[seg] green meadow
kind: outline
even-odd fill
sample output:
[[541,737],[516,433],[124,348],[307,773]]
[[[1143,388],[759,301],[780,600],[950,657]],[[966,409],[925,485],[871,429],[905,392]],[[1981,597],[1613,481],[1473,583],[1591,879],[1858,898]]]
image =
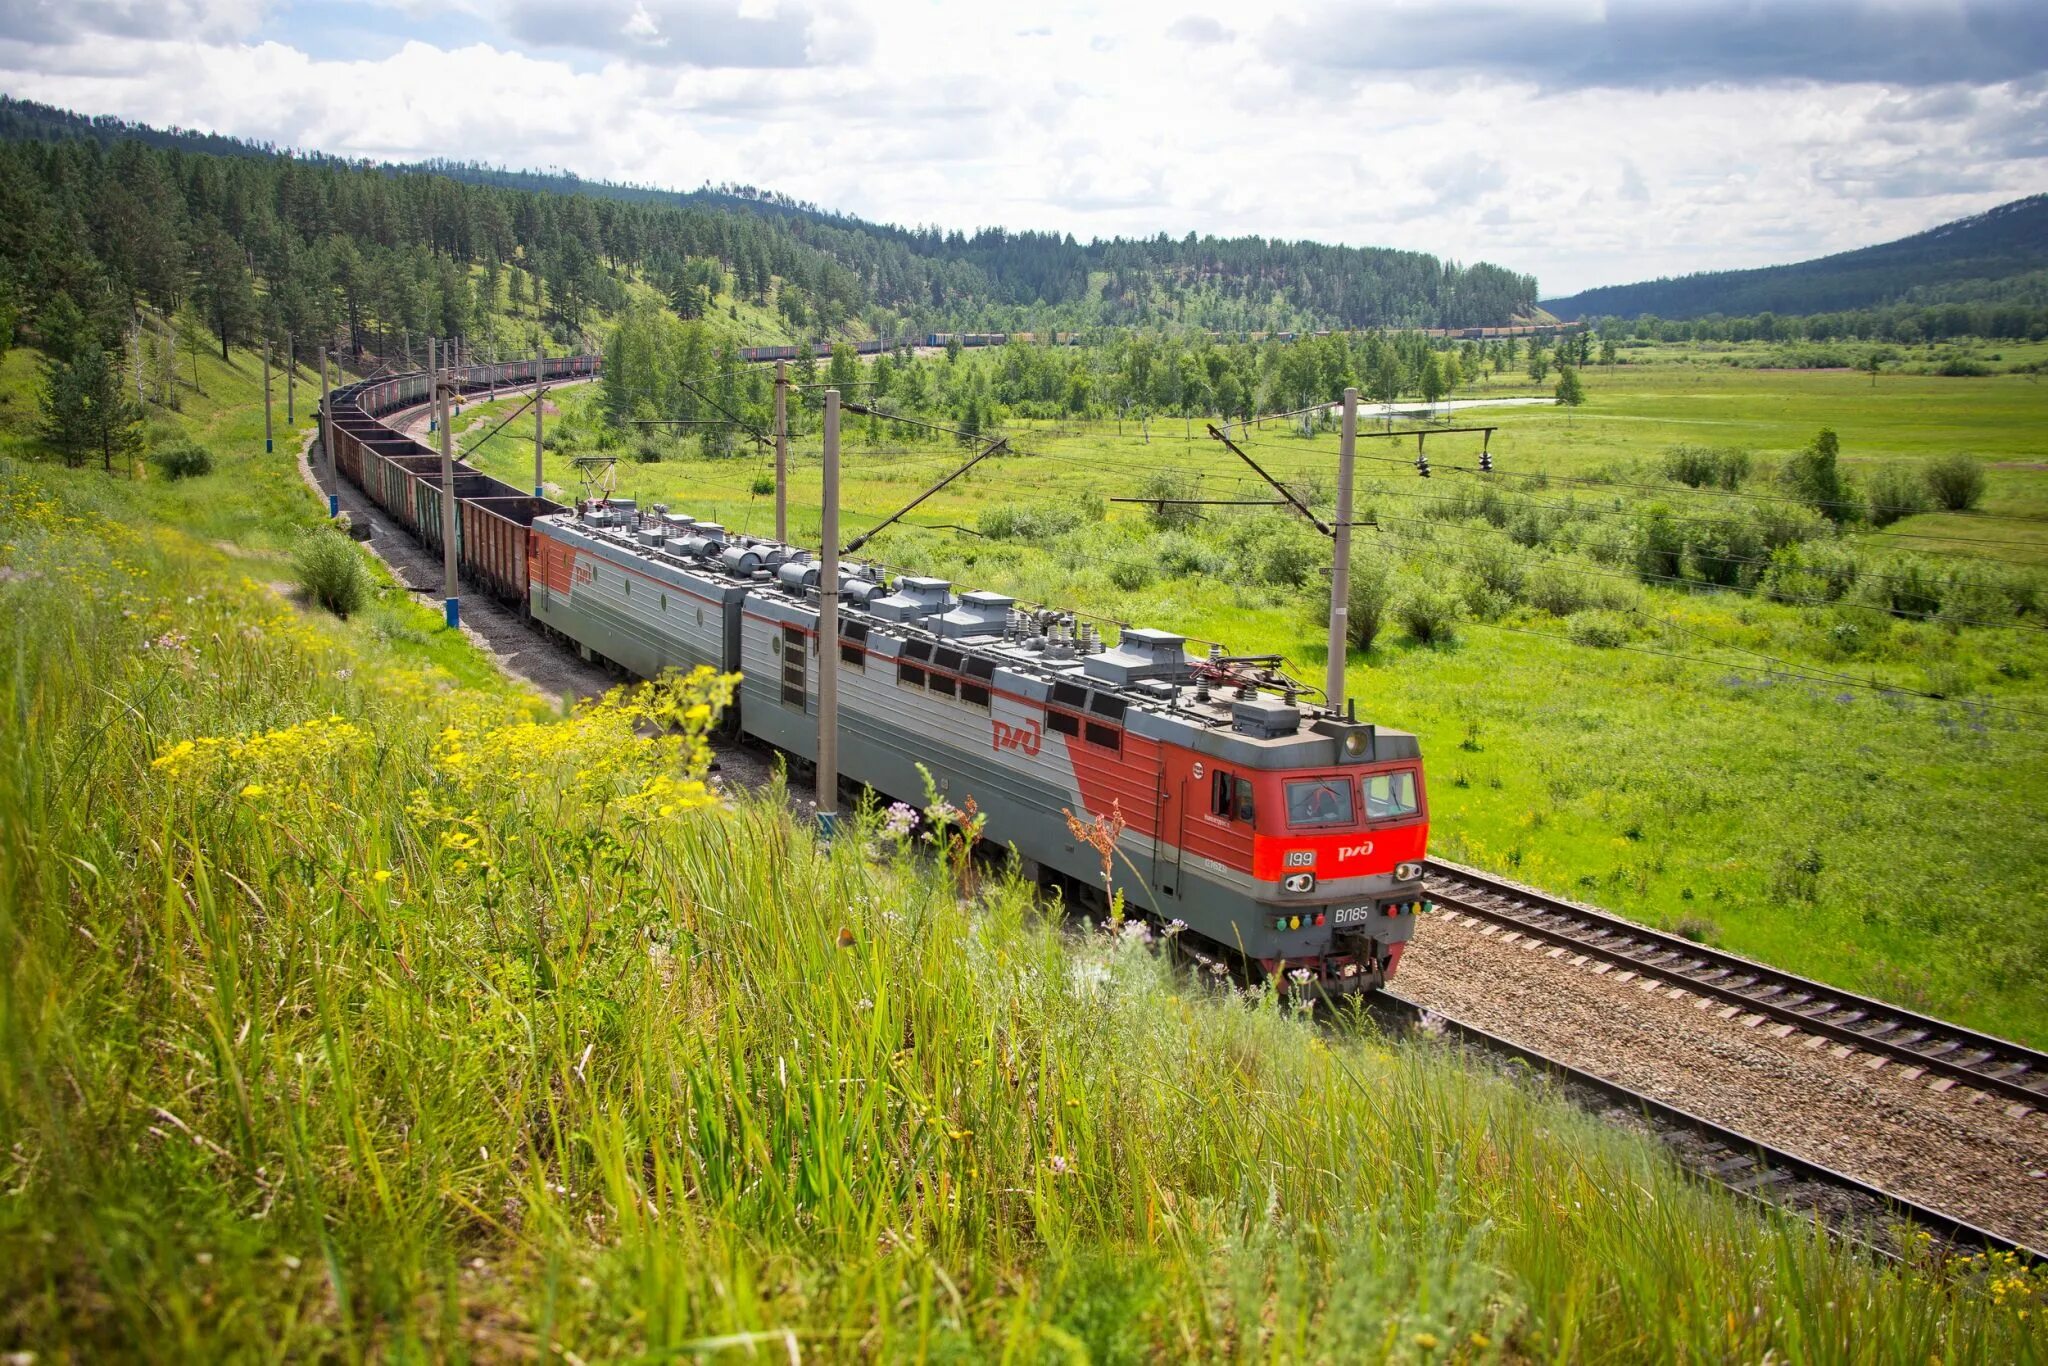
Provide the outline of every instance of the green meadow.
[[[1491,425],[1492,476],[1478,474],[1479,435],[1444,432],[1426,440],[1433,476],[1417,477],[1414,438],[1362,437],[1358,479],[1359,561],[1382,566],[1393,585],[1387,625],[1371,648],[1350,651],[1346,691],[1374,721],[1420,733],[1428,762],[1435,850],[1837,983],[2037,1043],[2048,1041],[2048,892],[2048,635],[2039,592],[2048,546],[2048,390],[2034,373],[1972,378],[1755,368],[1761,348],[1631,348],[1631,364],[1587,368],[1587,404],[1464,410],[1436,425]],[[1285,657],[1311,683],[1323,677],[1328,545],[1284,511],[1213,507],[1165,529],[1135,503],[1165,471],[1180,496],[1247,501],[1276,497],[1195,418],[1004,425],[1013,450],[985,461],[863,550],[869,560]],[[1810,565],[1777,593],[1682,583],[1684,558],[1646,578],[1635,559],[1652,520],[1715,540],[1808,514],[1775,476],[1825,426],[1839,435],[1841,468],[1857,488],[1891,471],[1916,482],[1927,459],[1963,452],[1986,476],[1978,508],[1805,533]],[[615,446],[617,490],[760,535],[773,532],[771,463],[764,450],[704,459],[679,442],[650,464]],[[842,498],[849,535],[867,529],[954,469],[966,448],[849,415]],[[1272,423],[1239,437],[1247,454],[1331,516],[1338,440],[1333,430]],[[590,392],[566,393],[546,476],[568,497],[583,486],[570,458],[606,446]],[[1680,446],[1747,451],[1753,468],[1733,492],[1673,483],[1666,453]],[[820,494],[816,413],[792,456],[792,536],[815,540]],[[522,484],[531,479],[531,431],[521,423],[475,456],[484,467]],[[1404,627],[1399,607],[1411,600],[1453,604],[1448,639]],[[1688,551],[1756,578],[1769,551]],[[1509,374],[1456,397],[1529,394],[1528,380]]]

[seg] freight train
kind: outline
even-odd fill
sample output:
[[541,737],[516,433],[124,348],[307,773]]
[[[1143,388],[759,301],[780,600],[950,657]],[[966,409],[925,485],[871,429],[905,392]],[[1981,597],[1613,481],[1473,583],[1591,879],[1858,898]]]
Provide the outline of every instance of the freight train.
[[[1273,660],[1190,652],[1180,634],[1124,628],[1113,646],[1075,614],[1027,607],[1004,595],[845,562],[839,568],[839,639],[819,640],[820,565],[807,549],[742,537],[682,512],[616,499],[557,505],[462,465],[456,476],[458,562],[476,584],[582,654],[642,677],[704,665],[739,674],[737,731],[808,763],[816,758],[819,671],[837,669],[842,778],[889,798],[918,800],[928,773],[946,799],[985,812],[987,837],[1013,849],[1027,872],[1083,900],[1120,891],[1127,907],[1179,928],[1184,947],[1213,952],[1290,992],[1333,1000],[1378,988],[1396,969],[1420,910],[1429,811],[1417,738],[1309,703]],[[381,419],[429,400],[425,375],[404,375],[335,390],[331,409],[336,468],[408,531],[439,548],[439,457]],[[534,361],[452,371],[461,392],[532,384]],[[1100,857],[1068,821],[1122,820],[1107,887]],[[591,374],[597,362],[582,356],[544,362],[545,380]]]

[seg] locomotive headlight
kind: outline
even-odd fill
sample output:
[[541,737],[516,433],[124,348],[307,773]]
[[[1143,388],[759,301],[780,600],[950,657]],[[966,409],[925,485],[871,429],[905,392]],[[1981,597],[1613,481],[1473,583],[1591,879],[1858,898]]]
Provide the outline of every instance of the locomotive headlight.
[[1360,731],[1354,731],[1344,737],[1343,750],[1346,758],[1357,759],[1364,757],[1371,743],[1366,734]]
[[1423,864],[1419,861],[1408,861],[1397,864],[1394,873],[1397,881],[1410,881],[1419,879],[1423,874]]

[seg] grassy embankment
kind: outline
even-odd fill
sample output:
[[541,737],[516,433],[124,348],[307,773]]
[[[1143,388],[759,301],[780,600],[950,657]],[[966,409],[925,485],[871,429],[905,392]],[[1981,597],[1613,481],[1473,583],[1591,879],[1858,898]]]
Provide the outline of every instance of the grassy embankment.
[[[1638,582],[1628,563],[1608,560],[1646,504],[1661,502],[1681,519],[1785,510],[1769,470],[1826,425],[1838,430],[1851,476],[1961,450],[1985,466],[1989,489],[1979,512],[1922,514],[1847,540],[1873,583],[1910,573],[1902,560],[1954,567],[2024,593],[2048,555],[2048,520],[2048,499],[2036,438],[2048,391],[2034,376],[1969,379],[1766,371],[1677,363],[1592,369],[1585,409],[1515,408],[1450,419],[1496,423],[1499,510],[1543,520],[1545,548],[1527,551],[1481,507],[1482,482],[1447,466],[1476,464],[1476,437],[1435,438],[1431,481],[1413,475],[1413,442],[1362,442],[1360,504],[1383,519],[1359,552],[1455,595],[1477,572],[1508,575],[1509,600],[1457,625],[1455,643],[1421,645],[1392,623],[1371,652],[1353,652],[1348,687],[1370,717],[1420,732],[1430,761],[1436,849],[1837,982],[2038,1043],[2047,1040],[2048,902],[2038,874],[2048,863],[2048,717],[2048,675],[2048,638],[2039,609],[1993,627],[1897,618],[1858,600],[1811,605]],[[891,563],[1288,656],[1312,680],[1323,672],[1317,545],[1297,529],[1219,509],[1184,532],[1160,536],[1135,508],[1090,504],[1094,497],[1134,495],[1159,465],[1201,473],[1203,497],[1265,497],[1244,468],[1190,423],[1156,420],[1147,446],[1131,424],[1017,432],[1027,456],[991,460],[916,511],[913,522],[975,526],[996,509],[1040,517],[1013,540],[974,539],[941,529],[891,529],[874,548]],[[620,489],[761,535],[772,529],[772,498],[755,491],[768,462],[751,457],[619,465]],[[865,445],[866,423],[850,421],[844,500],[849,528],[868,526],[958,464],[950,445]],[[1759,466],[1736,499],[1692,491],[1663,479],[1660,453],[1680,443],[1751,449]],[[1253,434],[1252,453],[1271,470],[1332,487],[1335,437],[1290,435],[1273,426]],[[799,447],[792,504],[797,535],[816,537],[816,437]],[[530,469],[530,436],[501,436],[479,463],[501,472]],[[566,397],[571,428],[590,440],[589,394]],[[2001,610],[1995,602],[1953,594],[1951,616]],[[575,490],[566,449],[549,455],[549,479]],[[1869,683],[1947,695],[1951,702],[1875,694]]]
[[128,1351],[182,1358],[441,1355],[935,1357],[978,1355],[1456,1360],[1551,1358],[2018,1361],[2039,1358],[2040,1286],[2007,1268],[1979,1264],[1882,1267],[1679,1178],[1654,1147],[1424,1047],[1318,1034],[1265,999],[1211,999],[1134,940],[1100,935],[1078,945],[1040,922],[1017,886],[984,886],[971,912],[928,864],[873,849],[872,828],[818,850],[770,798],[721,811],[693,805],[694,741],[649,739],[620,708],[565,719],[481,673],[468,685],[445,668],[453,638],[306,613],[268,586],[313,503],[261,447],[241,359],[204,377],[216,407],[192,412],[222,460],[210,489],[21,465],[21,386],[10,384],[8,462],[0,466],[0,702],[10,719],[0,760],[0,1122],[0,1346],[53,1359]]

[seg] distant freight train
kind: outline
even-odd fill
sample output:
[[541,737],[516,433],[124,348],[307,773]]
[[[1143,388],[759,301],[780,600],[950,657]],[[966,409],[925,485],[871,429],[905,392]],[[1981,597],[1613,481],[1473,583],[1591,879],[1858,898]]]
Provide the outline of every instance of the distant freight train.
[[[481,586],[584,654],[643,677],[703,665],[740,674],[737,729],[806,761],[815,759],[819,671],[837,669],[843,777],[890,797],[915,799],[923,789],[920,764],[953,802],[974,798],[993,841],[1012,846],[1030,871],[1078,898],[1102,888],[1100,857],[1067,824],[1117,814],[1125,821],[1111,880],[1130,908],[1185,927],[1185,937],[1292,991],[1335,998],[1374,989],[1395,971],[1420,910],[1428,807],[1416,737],[1308,704],[1270,660],[1187,654],[1181,635],[1127,628],[1113,648],[1070,613],[1026,609],[1009,597],[909,575],[893,581],[856,563],[840,566],[839,640],[818,640],[819,565],[806,549],[744,538],[680,513],[613,499],[564,508],[464,466],[457,471],[458,563]],[[335,390],[331,415],[337,468],[430,547],[440,544],[438,456],[380,419],[428,401],[428,378],[414,373]],[[533,361],[458,369],[450,378],[464,392],[533,383]],[[592,373],[591,357],[545,361],[544,379]]]

